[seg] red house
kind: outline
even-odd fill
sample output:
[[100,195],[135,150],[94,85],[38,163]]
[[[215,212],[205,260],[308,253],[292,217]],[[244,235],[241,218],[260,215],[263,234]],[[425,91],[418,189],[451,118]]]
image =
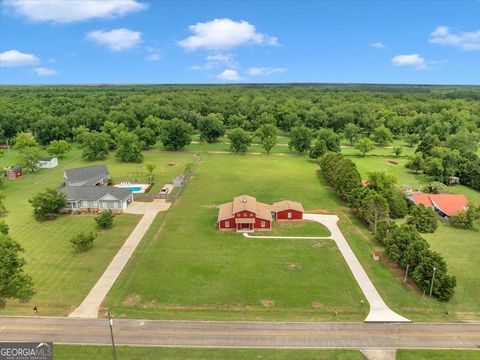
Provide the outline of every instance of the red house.
[[266,231],[270,231],[273,220],[301,220],[303,216],[303,208],[301,204],[290,201],[283,201],[270,205],[259,202],[253,197],[246,195],[242,195],[234,198],[232,202],[226,203],[219,206],[219,213],[217,223],[220,230],[243,232]]
[[468,199],[462,194],[429,194],[418,192],[407,195],[407,199],[409,199],[413,204],[417,205],[421,204],[425,206],[430,208],[440,214],[443,218],[448,218],[468,209],[469,203]]
[[282,221],[303,220],[303,214],[304,210],[302,205],[298,202],[287,200],[274,203],[272,207],[275,212],[275,217],[276,221]]
[[11,167],[7,169],[7,176],[10,180],[14,180],[24,175],[21,167]]

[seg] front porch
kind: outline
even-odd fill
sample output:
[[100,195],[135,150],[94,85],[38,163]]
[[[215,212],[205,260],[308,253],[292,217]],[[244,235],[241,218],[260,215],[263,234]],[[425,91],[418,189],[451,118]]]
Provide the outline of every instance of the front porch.
[[254,225],[255,223],[255,219],[251,218],[239,218],[235,219],[236,230],[237,232],[250,233],[255,231]]

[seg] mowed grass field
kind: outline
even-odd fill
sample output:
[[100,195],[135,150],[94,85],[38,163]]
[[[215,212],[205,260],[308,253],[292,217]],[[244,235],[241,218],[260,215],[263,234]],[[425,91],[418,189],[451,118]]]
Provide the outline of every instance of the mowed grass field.
[[[305,240],[249,239],[235,233],[218,231],[215,224],[218,211],[216,206],[242,194],[249,194],[266,203],[287,199],[300,201],[307,210],[318,210],[338,207],[338,201],[333,193],[319,186],[314,163],[297,156],[223,155],[203,154],[194,176],[182,194],[158,226],[159,230],[143,242],[109,295],[108,306],[116,316],[179,319],[270,319],[285,320],[334,319],[333,311],[338,310],[338,319],[359,320],[365,318],[359,305],[363,296],[333,241],[329,240]],[[327,234],[325,228],[306,223],[305,230],[307,236],[323,236]],[[275,231],[285,234],[301,234],[298,224]]]
[[[327,241],[303,241],[246,239],[236,234],[218,232],[215,227],[217,213],[216,206],[242,193],[248,193],[267,203],[286,198],[302,202],[307,211],[334,213],[340,216],[340,226],[353,250],[387,304],[395,310],[415,321],[479,320],[480,306],[475,300],[478,296],[478,288],[471,288],[463,282],[464,272],[455,270],[455,265],[450,265],[459,282],[457,294],[447,303],[423,297],[414,286],[402,282],[403,272],[391,265],[384,256],[380,262],[372,261],[371,253],[379,248],[366,228],[337,197],[317,170],[316,164],[305,156],[291,155],[280,156],[217,154],[204,153],[195,175],[180,198],[166,215],[156,221],[109,296],[108,303],[117,316],[143,318],[311,320],[356,320],[364,318],[359,305],[362,295],[336,248]],[[274,229],[276,233],[300,235],[303,229],[294,227]],[[311,231],[307,222],[304,229],[307,236],[314,236],[318,230]],[[331,315],[334,309],[340,313],[336,318]],[[478,268],[478,263],[472,260],[471,267]],[[350,285],[348,292],[344,292],[344,287]],[[474,282],[478,275],[472,275]]]
[[[0,314],[31,315],[33,306],[38,306],[39,315],[66,315],[83,300],[140,219],[139,215],[124,214],[116,217],[113,228],[106,230],[101,230],[97,227],[93,217],[88,215],[74,216],[61,216],[53,221],[37,222],[32,215],[32,209],[28,201],[34,194],[48,187],[55,188],[62,182],[64,169],[89,165],[102,162],[91,163],[80,159],[80,152],[75,149],[64,159],[60,160],[60,166],[53,169],[42,169],[32,174],[27,174],[23,177],[14,181],[6,180],[0,190],[6,197],[4,202],[9,212],[6,221],[10,228],[10,235],[23,246],[26,252],[21,255],[28,261],[25,269],[33,278],[36,294],[29,303],[23,304],[16,301],[8,301],[5,307],[0,309]],[[182,173],[185,165],[193,160],[193,154],[172,154],[154,150],[145,153],[146,161],[158,164],[154,175],[160,185],[170,181],[172,177]],[[82,231],[99,233],[94,246],[88,253],[73,254],[69,239]],[[111,157],[104,161],[109,168],[113,178],[122,179],[132,173],[142,171],[137,164],[124,164]],[[0,164],[2,168],[14,162],[17,155],[13,150],[9,159],[6,153],[0,159]]]
[[[362,360],[366,359],[360,351],[344,349],[326,350],[300,349],[245,349],[211,348],[187,348],[124,346],[117,346],[116,351],[118,358],[124,360],[135,360],[139,359],[150,360],[155,360],[159,359],[166,360],[248,360],[254,359],[273,360]],[[112,350],[110,346],[86,346],[64,345],[54,345],[54,352],[55,359],[64,360],[100,360],[112,358]]]
[[[480,320],[480,261],[480,221],[477,221],[473,229],[467,230],[455,228],[439,220],[439,228],[432,234],[423,234],[430,244],[432,249],[442,254],[446,260],[451,274],[457,276],[457,285],[454,296],[445,306],[445,310],[450,313],[453,309],[457,309],[459,318],[473,319]],[[362,177],[366,178],[368,172],[379,171],[389,171],[397,177],[399,185],[423,185],[428,183],[429,179],[421,174],[416,174],[404,167],[405,160],[400,160],[389,158],[351,158],[357,165]],[[461,185],[449,187],[450,192],[464,194],[473,204],[480,205],[480,192]],[[398,161],[397,165],[389,161]]]

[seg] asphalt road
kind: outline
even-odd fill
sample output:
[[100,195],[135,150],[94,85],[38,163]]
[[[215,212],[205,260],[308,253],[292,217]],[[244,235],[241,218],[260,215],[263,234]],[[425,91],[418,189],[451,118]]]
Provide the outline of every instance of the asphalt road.
[[[302,348],[453,348],[474,349],[480,347],[480,323],[434,324],[408,323],[397,324],[375,323],[300,323],[232,322],[128,320],[113,320],[116,344],[137,345],[224,347]],[[89,319],[30,317],[0,317],[0,341],[52,341],[58,343],[99,344],[110,344],[110,337],[108,322],[104,319]]]

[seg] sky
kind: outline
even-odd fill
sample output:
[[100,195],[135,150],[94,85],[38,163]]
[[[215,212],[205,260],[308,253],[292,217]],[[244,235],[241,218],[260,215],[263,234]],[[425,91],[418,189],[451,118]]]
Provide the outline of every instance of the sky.
[[208,83],[387,83],[410,84],[480,84],[480,0],[458,1],[225,1],[92,0],[3,0],[0,4],[0,84]]

